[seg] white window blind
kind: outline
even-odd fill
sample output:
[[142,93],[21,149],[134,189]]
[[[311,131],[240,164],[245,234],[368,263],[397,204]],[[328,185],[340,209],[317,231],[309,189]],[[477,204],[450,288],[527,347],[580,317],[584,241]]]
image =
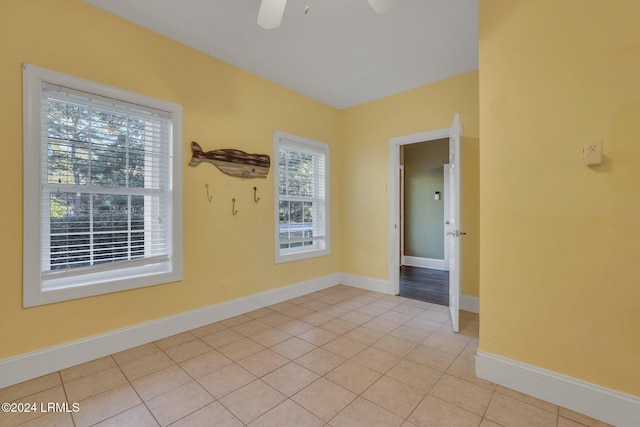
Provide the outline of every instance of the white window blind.
[[[32,180],[34,175],[39,176],[38,241],[38,259],[39,289],[24,294],[44,294],[48,292],[97,285],[89,294],[100,293],[151,284],[177,277],[173,263],[181,258],[181,249],[174,247],[176,236],[176,208],[173,188],[176,169],[174,138],[176,119],[172,112],[141,104],[133,95],[131,100],[113,98],[111,92],[89,91],[68,85],[69,77],[63,83],[44,81],[30,91],[29,104],[34,104],[33,93],[39,93],[39,123],[30,130],[31,138],[25,137],[25,180]],[[25,266],[25,276],[34,277],[35,261]],[[40,156],[28,154],[36,152],[35,143],[40,145]],[[138,283],[124,284],[134,278],[143,278]],[[62,297],[48,297],[44,301],[66,299]],[[47,71],[33,67],[34,71],[48,75]],[[79,86],[87,86],[87,82],[79,79]],[[168,274],[164,279],[151,277]]]
[[298,259],[328,254],[329,249],[328,238],[328,168],[329,154],[328,145],[277,131],[275,141],[275,152],[278,158],[276,176],[276,239],[276,262]]

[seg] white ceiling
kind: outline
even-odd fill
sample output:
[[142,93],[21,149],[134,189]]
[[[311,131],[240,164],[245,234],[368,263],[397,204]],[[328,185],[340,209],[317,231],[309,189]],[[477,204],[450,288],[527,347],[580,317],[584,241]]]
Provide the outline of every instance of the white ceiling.
[[[336,108],[343,109],[478,68],[478,0],[397,0],[393,10],[378,16],[364,0],[288,0],[281,26],[272,30],[265,30],[256,24],[260,0],[83,0],[86,2],[283,86]],[[310,6],[309,14],[304,14],[305,2]]]

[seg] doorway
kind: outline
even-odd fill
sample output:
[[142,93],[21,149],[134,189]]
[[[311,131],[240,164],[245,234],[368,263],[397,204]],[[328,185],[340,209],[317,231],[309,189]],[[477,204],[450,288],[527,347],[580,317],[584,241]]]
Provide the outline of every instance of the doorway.
[[446,246],[445,220],[448,216],[447,204],[449,193],[448,185],[449,137],[430,141],[400,145],[400,247],[401,251],[400,258],[399,295],[436,304],[449,306],[448,244]]
[[460,187],[461,183],[460,164],[460,144],[462,129],[459,122],[459,115],[455,113],[451,127],[391,138],[389,142],[389,184],[388,188],[389,200],[388,208],[389,228],[389,282],[392,292],[397,296],[400,291],[400,210],[399,171],[400,161],[400,146],[443,139],[449,139],[449,172],[450,195],[448,203],[450,211],[445,226],[446,239],[445,246],[448,246],[449,256],[449,308],[453,330],[457,332],[459,328],[460,280],[460,253],[460,237],[464,234],[461,230],[460,217]]

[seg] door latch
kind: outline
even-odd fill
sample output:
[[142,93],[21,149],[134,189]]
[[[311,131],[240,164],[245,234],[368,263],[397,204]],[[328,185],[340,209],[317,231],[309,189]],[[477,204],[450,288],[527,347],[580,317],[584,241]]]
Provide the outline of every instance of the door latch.
[[468,234],[466,232],[462,232],[458,230],[454,230],[456,231],[448,232],[447,231],[447,235],[456,237],[460,237],[460,236]]

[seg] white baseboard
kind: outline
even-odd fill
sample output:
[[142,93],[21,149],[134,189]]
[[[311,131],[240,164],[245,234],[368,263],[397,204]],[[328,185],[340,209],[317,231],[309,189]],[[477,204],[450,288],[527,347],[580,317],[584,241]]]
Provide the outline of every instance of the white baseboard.
[[441,270],[446,270],[445,260],[441,259],[435,259],[419,257],[409,256],[403,256],[402,260],[402,264],[407,266],[425,268]]
[[340,284],[341,275],[337,273],[331,275],[298,283],[218,304],[116,330],[17,356],[0,360],[0,388],[5,387],[64,369],[140,345],[261,308]]
[[508,388],[513,389],[560,406],[619,427],[637,427],[640,419],[640,398],[626,394],[534,366],[485,352],[478,352],[476,359],[476,376],[488,380]]
[[388,294],[394,294],[390,284],[388,280],[384,280],[371,278],[363,276],[341,273],[341,283],[345,285],[367,290],[377,292]]
[[[2,388],[83,363],[140,345],[261,308],[340,284],[387,294],[393,294],[389,281],[343,273],[321,277],[218,304],[108,332],[17,356],[0,360],[0,388]],[[473,308],[478,306],[477,297],[461,297],[461,310],[479,312]]]
[[476,313],[480,312],[479,302],[479,298],[477,297],[462,294],[460,300],[460,310]]

